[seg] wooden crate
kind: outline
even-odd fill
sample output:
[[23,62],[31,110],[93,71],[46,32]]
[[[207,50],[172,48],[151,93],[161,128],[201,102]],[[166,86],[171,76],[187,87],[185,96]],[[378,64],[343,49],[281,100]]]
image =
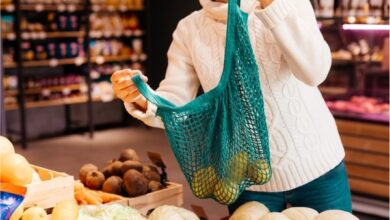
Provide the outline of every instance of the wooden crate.
[[337,119],[337,124],[346,153],[345,160],[351,188],[352,191],[377,197],[389,198],[389,126],[365,122],[359,122]]
[[124,200],[117,201],[113,202],[129,206],[138,210],[141,214],[146,216],[150,210],[152,210],[158,207],[163,205],[167,205],[182,206],[183,204],[183,186],[180,184],[169,182],[167,188],[154,192],[150,193],[137,197],[124,199]]
[[43,182],[29,184],[27,187],[27,192],[23,203],[25,207],[38,206],[45,209],[51,208],[55,206],[57,202],[68,199],[74,199],[74,180],[73,176],[70,176],[65,173],[61,173],[40,167],[32,165],[33,169],[37,172]]

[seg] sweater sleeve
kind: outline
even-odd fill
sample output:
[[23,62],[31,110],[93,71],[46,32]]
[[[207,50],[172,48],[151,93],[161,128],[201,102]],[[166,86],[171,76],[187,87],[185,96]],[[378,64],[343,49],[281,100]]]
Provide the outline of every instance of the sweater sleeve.
[[[181,20],[173,34],[173,40],[167,53],[168,59],[168,64],[165,77],[157,89],[156,93],[177,105],[183,105],[191,101],[196,97],[200,84],[196,73],[192,63],[192,59],[189,50],[190,44],[184,40],[187,39],[191,39],[189,31],[189,26],[193,23],[187,18]],[[157,107],[148,101],[148,107],[146,113],[139,110],[131,103],[125,103],[125,107],[129,114],[142,121],[146,124],[153,127],[163,128],[163,124],[160,118],[156,116]]]
[[331,54],[329,46],[325,41],[319,29],[313,9],[309,0],[274,0],[269,6],[256,12],[257,16],[262,22],[272,33],[276,41],[280,46],[284,58],[294,75],[300,80],[306,84],[312,86],[317,86],[323,82],[326,78],[330,69],[331,63]]

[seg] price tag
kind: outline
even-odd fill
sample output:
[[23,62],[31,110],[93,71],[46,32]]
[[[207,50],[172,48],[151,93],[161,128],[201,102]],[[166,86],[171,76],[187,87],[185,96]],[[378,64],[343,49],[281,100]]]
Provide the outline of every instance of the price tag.
[[72,4],[70,5],[68,5],[67,10],[70,12],[72,12],[76,11],[76,6]]
[[103,36],[103,32],[101,31],[97,31],[96,34],[96,38],[102,38]]
[[122,34],[122,31],[118,30],[119,31],[115,31],[114,34],[117,38],[118,37],[122,36],[123,32]]
[[44,9],[44,5],[42,4],[39,4],[35,5],[35,11],[38,12],[42,12]]
[[95,60],[96,63],[100,65],[104,63],[105,62],[105,58],[102,56],[97,56]]
[[71,89],[67,87],[66,87],[62,89],[62,94],[66,96],[70,94],[71,93]]
[[15,10],[15,6],[12,4],[8,4],[5,6],[5,10],[8,12],[13,12]]
[[50,96],[51,92],[49,89],[43,89],[41,93],[43,94],[41,95],[48,97],[46,96]]
[[88,88],[86,84],[82,84],[81,86],[80,84],[80,92],[84,94],[88,92]]
[[64,12],[66,10],[66,6],[63,4],[59,4],[57,8],[58,11],[60,12]]
[[90,31],[89,35],[90,33],[90,37],[95,38],[96,36],[96,31]]
[[81,57],[77,57],[75,60],[75,64],[76,66],[80,66],[84,63],[84,59]]
[[143,61],[147,60],[147,54],[143,53],[139,56],[139,58],[142,62]]
[[33,39],[38,39],[39,34],[36,32],[31,32],[30,34],[30,38]]
[[23,32],[21,35],[22,39],[24,40],[28,40],[30,38],[30,34],[27,32]]
[[115,7],[113,5],[109,5],[107,8],[107,10],[111,12],[115,10]]
[[46,32],[38,32],[38,38],[41,39],[46,39],[47,37],[47,36]]
[[127,9],[126,5],[120,5],[119,8],[119,10],[123,12],[127,11]]
[[132,31],[130,30],[125,30],[124,34],[127,38],[128,37],[132,36]]
[[134,33],[134,35],[138,37],[143,35],[143,31],[138,29],[139,30],[135,30]]
[[93,5],[92,8],[92,10],[96,12],[99,11],[100,11],[100,6],[98,5]]
[[108,30],[106,31],[104,31],[104,36],[107,37],[107,38],[112,36],[112,32]]
[[8,33],[6,36],[7,39],[10,40],[15,40],[16,38],[16,34],[14,33]]
[[54,67],[58,66],[58,62],[59,63],[57,59],[51,59],[49,62],[49,66]]
[[132,54],[130,57],[130,59],[134,62],[136,62],[139,58],[140,57],[136,54]]
[[98,71],[94,70],[93,69],[90,73],[91,78],[94,79],[99,79],[101,75],[100,74]]

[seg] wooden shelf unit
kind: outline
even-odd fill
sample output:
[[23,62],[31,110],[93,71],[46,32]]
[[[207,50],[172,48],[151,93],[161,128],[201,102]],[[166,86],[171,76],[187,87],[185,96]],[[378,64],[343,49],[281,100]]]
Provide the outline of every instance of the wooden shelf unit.
[[[55,86],[39,88],[26,89],[25,92],[25,94],[38,94],[42,92],[44,90],[49,90],[52,92],[61,92],[66,89],[68,89],[72,91],[79,90],[81,86],[85,86],[87,85],[79,84],[71,84],[69,85],[59,86]],[[6,90],[5,93],[6,96],[16,96],[18,93],[18,91],[16,90]]]
[[[56,59],[47,60],[33,61],[24,61],[23,63],[23,67],[48,67],[53,66],[53,67],[61,65],[82,65],[86,63],[86,58],[82,57],[81,57],[76,58]],[[91,58],[91,62],[95,63],[102,64],[101,62],[103,59],[103,63],[110,62],[117,62],[132,61],[131,56],[132,55],[120,55],[118,56],[109,56],[105,57],[103,56],[93,57]],[[16,63],[12,62],[14,63],[6,63],[4,64],[4,68],[16,68]]]
[[45,4],[22,4],[21,3],[20,8],[22,11],[34,11],[38,12],[43,11],[57,11],[62,12],[67,11],[71,12],[76,11],[81,11],[85,9],[85,7],[84,5],[74,4],[58,4],[53,5]]
[[[31,102],[33,101],[27,101],[25,106],[27,109],[43,107],[49,107],[54,106],[67,105],[80,104],[88,102],[88,97],[86,96],[82,96],[80,97],[76,97],[66,98],[54,100],[41,101],[37,101]],[[17,104],[9,104],[4,108],[8,111],[12,110],[16,110],[19,108]],[[99,102],[102,100],[98,97],[93,97],[92,100],[94,102]]]

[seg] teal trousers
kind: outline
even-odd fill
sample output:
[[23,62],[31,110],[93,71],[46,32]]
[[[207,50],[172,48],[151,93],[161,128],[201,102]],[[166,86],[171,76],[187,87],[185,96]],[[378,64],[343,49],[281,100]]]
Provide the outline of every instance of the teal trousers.
[[232,214],[238,207],[247,202],[252,201],[257,201],[265,205],[273,212],[280,212],[287,208],[287,206],[298,207],[307,207],[312,208],[320,212],[333,209],[342,210],[349,212],[352,212],[351,201],[351,195],[344,161],[336,167],[322,176],[304,185],[292,190],[284,192],[262,192],[244,191],[240,196],[236,202],[228,206],[229,212]]

